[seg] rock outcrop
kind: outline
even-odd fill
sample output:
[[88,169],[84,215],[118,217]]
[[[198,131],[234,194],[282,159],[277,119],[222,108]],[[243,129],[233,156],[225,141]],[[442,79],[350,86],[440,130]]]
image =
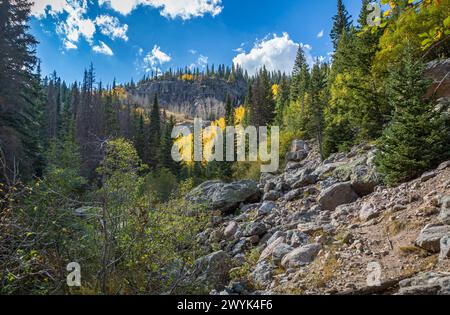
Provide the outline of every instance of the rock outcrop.
[[254,201],[255,199],[259,199],[261,193],[255,181],[243,181],[227,184],[220,181],[207,181],[197,187],[186,196],[187,200],[197,204],[201,204],[211,210],[218,210],[224,212],[234,211],[241,203]]
[[175,80],[159,80],[141,84],[134,89],[128,91],[133,101],[146,108],[151,105],[155,94],[157,94],[160,106],[172,112],[184,114],[191,117],[199,117],[205,120],[216,119],[225,115],[225,99],[228,94],[236,104],[242,104],[247,92],[247,83],[243,80],[229,82],[225,80],[208,78],[207,79],[191,81]]

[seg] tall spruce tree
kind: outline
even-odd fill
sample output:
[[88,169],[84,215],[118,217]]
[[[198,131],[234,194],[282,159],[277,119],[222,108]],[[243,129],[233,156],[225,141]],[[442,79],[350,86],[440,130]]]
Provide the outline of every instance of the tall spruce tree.
[[351,16],[349,14],[344,4],[343,5],[343,0],[337,0],[337,14],[333,18],[333,25],[332,30],[330,36],[332,40],[335,51],[338,47],[339,41],[343,33],[349,31],[352,24]]
[[308,115],[307,131],[310,136],[314,137],[317,141],[322,159],[324,158],[323,145],[323,135],[325,126],[324,115],[324,110],[326,106],[328,91],[326,91],[327,83],[327,65],[321,65],[317,59],[311,71],[311,82],[309,91],[310,105]]
[[430,85],[429,81],[424,78],[424,65],[413,59],[413,53],[408,49],[400,65],[392,71],[387,82],[388,88],[388,96],[394,110],[393,118],[390,124],[385,130],[379,142],[379,153],[376,160],[379,170],[384,177],[386,183],[392,185],[412,179],[446,159],[450,157],[448,146],[450,142],[450,122],[449,115],[444,113],[448,108],[442,108],[438,111],[432,101],[423,98]]
[[148,128],[148,135],[149,139],[148,143],[149,147],[148,150],[149,154],[147,158],[147,162],[152,169],[158,166],[160,154],[161,130],[161,116],[157,93],[155,94],[152,109],[150,115],[150,122]]
[[0,181],[19,173],[29,177],[34,171],[34,165],[40,154],[39,144],[36,137],[38,128],[39,108],[35,103],[33,87],[35,78],[33,71],[36,64],[35,49],[37,42],[29,32],[30,27],[28,23],[31,3],[25,0],[2,0],[0,4],[0,124],[0,158],[2,162],[0,168]]
[[233,106],[231,98],[229,94],[226,95],[225,106],[225,118],[227,125],[232,126],[234,123],[234,119]]
[[359,26],[362,27],[367,26],[367,19],[369,15],[370,11],[369,12],[368,7],[371,2],[371,0],[362,0],[362,4],[361,9],[359,16],[358,21]]
[[300,100],[302,103],[304,95],[308,89],[309,77],[309,67],[305,56],[304,51],[301,45],[298,50],[292,73],[291,98],[293,102]]

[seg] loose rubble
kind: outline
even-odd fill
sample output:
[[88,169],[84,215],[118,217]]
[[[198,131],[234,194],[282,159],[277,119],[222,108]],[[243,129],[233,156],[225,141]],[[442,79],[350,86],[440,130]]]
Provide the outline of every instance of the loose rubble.
[[[450,161],[443,163],[437,168],[410,182],[392,188],[383,186],[374,164],[376,150],[373,146],[364,144],[353,148],[350,152],[335,154],[322,162],[314,141],[295,140],[287,157],[286,168],[278,173],[261,175],[260,183],[248,181],[227,184],[215,181],[204,183],[188,195],[189,200],[206,204],[210,210],[218,210],[222,213],[208,231],[203,232],[199,237],[204,247],[219,250],[199,260],[204,278],[214,289],[211,294],[336,294],[348,292],[370,292],[374,294],[450,294],[450,275],[445,273],[450,267]],[[373,266],[380,269],[380,287],[371,288],[368,281]]]

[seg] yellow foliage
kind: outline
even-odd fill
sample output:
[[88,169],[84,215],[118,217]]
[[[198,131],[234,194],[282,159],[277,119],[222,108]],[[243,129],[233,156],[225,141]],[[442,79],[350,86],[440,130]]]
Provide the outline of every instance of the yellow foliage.
[[194,78],[192,74],[184,74],[181,76],[181,80],[186,81],[192,81]]
[[275,96],[273,97],[277,97],[279,93],[280,89],[280,86],[278,84],[274,84],[273,86],[272,84],[272,94]]
[[234,114],[234,121],[235,125],[239,125],[242,124],[245,118],[246,112],[245,107],[242,105],[235,109]]

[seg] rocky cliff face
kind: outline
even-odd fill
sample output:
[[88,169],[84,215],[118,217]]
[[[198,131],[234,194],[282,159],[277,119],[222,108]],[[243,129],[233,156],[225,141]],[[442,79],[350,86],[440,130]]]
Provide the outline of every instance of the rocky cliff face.
[[[284,172],[277,174],[263,174],[259,183],[242,182],[229,184],[214,182],[198,187],[195,192],[207,199],[210,210],[221,210],[223,214],[215,216],[211,227],[198,236],[199,242],[213,254],[203,259],[219,256],[226,257],[223,264],[211,264],[211,268],[205,268],[204,273],[220,271],[221,281],[216,283],[214,294],[355,294],[450,294],[450,161],[412,181],[392,188],[382,186],[373,163],[376,149],[368,145],[360,145],[348,153],[338,153],[322,163],[314,143],[296,141],[288,157],[289,161]],[[234,207],[222,207],[229,193]],[[237,196],[236,190],[245,185],[247,194]],[[256,185],[260,191],[247,189]],[[248,204],[259,197],[261,201]],[[232,208],[237,210],[233,214],[229,212]],[[212,186],[215,193],[209,193]]]
[[206,79],[188,81],[178,80],[154,81],[142,84],[135,89],[128,91],[131,96],[132,100],[144,107],[149,107],[153,100],[155,94],[158,95],[160,106],[172,112],[177,113],[184,114],[191,117],[200,117],[206,120],[223,117],[225,113],[225,100],[228,93],[235,104],[242,104],[247,92],[247,83],[243,80],[238,80],[231,82],[221,79],[214,79],[208,78]]

